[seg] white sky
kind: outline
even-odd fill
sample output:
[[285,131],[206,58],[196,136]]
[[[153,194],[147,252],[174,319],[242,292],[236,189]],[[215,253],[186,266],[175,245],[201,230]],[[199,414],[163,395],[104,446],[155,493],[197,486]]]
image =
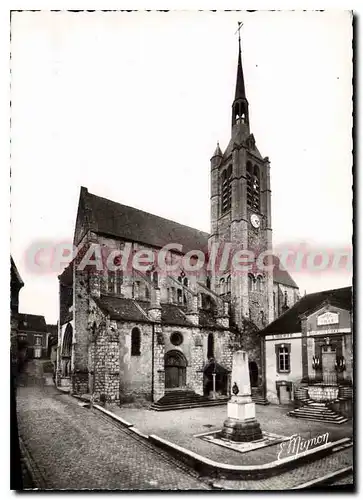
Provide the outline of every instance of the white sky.
[[[12,23],[12,149],[12,206],[11,251],[25,284],[20,294],[20,312],[44,314],[48,322],[56,322],[58,315],[58,282],[56,274],[37,276],[26,271],[24,255],[29,245],[42,240],[72,241],[80,186],[85,185],[91,192],[209,232],[209,161],[218,139],[224,150],[230,137],[231,108],[235,87],[237,56],[236,22],[242,20],[243,65],[247,96],[249,101],[251,128],[262,155],[271,158],[273,244],[280,245],[305,241],[330,248],[350,245],[352,232],[352,85],[352,31],[350,14],[342,12],[261,12],[252,13],[65,13],[14,13]],[[302,293],[349,285],[352,278],[346,273],[333,273],[323,276],[292,273]]]

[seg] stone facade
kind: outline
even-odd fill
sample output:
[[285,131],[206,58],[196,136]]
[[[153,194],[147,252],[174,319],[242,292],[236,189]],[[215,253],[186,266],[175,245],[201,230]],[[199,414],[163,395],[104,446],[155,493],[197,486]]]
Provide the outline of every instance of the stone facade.
[[[308,388],[309,397],[317,401],[330,401],[336,399],[338,395],[338,388],[352,383],[353,369],[353,362],[350,301],[351,297],[351,289],[347,288],[313,294],[303,297],[289,312],[272,323],[263,331],[266,389],[267,400],[276,403],[282,402],[282,387],[288,386],[292,401],[294,392],[301,386]],[[279,356],[288,356],[287,364],[280,361]],[[308,308],[304,314],[304,307]],[[289,402],[285,397],[284,402]],[[325,297],[330,296],[330,300]]]
[[[259,272],[254,263],[250,278],[246,272],[234,272],[230,260],[224,271],[203,266],[196,275],[179,262],[187,252],[196,251],[206,254],[214,245],[231,244],[231,253],[248,249],[259,253],[272,248],[270,166],[269,159],[260,155],[250,130],[240,51],[238,64],[236,94],[232,106],[231,140],[223,154],[218,146],[211,160],[211,234],[204,233],[96,196],[81,188],[74,238],[74,244],[79,250],[77,257],[60,277],[60,319],[57,379],[60,385],[69,383],[72,391],[79,393],[90,392],[111,401],[126,401],[138,398],[155,401],[161,398],[166,390],[182,388],[201,394],[206,390],[207,366],[211,359],[220,366],[222,391],[226,391],[226,374],[231,370],[233,349],[244,347],[257,370],[259,390],[264,391],[263,377],[264,369],[259,330],[274,319],[273,288],[274,273],[270,270]],[[183,251],[171,250],[166,259],[176,269],[172,274],[164,273],[155,262],[146,270],[141,271],[127,265],[123,272],[112,274],[104,264],[111,252],[130,250],[132,256],[141,252],[148,252],[155,256],[166,243],[182,244]],[[102,266],[96,271],[98,258],[95,252],[93,265],[80,266],[92,245],[100,249]],[[252,223],[254,216],[258,223]]]

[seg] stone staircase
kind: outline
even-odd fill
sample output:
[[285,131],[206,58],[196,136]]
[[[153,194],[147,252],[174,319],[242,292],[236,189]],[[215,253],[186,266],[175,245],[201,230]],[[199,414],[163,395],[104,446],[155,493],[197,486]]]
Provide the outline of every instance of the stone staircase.
[[339,386],[339,390],[338,397],[342,399],[353,399],[353,388],[350,386],[345,386],[341,385],[343,386]]
[[187,409],[199,407],[206,407],[226,404],[229,399],[228,397],[220,398],[213,400],[205,396],[201,396],[190,390],[176,390],[167,392],[164,396],[150,406],[149,410],[161,411],[165,411],[183,409]]
[[252,387],[251,390],[251,396],[252,400],[255,404],[262,405],[268,405],[270,404],[268,400],[262,395],[259,393],[259,389],[257,388]]
[[306,387],[301,387],[301,386],[296,389],[295,388],[294,397],[295,401],[299,401],[302,404],[308,404],[309,401],[311,401],[308,394],[308,388]]
[[326,403],[313,402],[315,401],[309,399],[300,407],[288,412],[288,415],[293,417],[316,421],[322,421],[327,423],[340,424],[344,423],[348,421],[348,419],[328,408]]

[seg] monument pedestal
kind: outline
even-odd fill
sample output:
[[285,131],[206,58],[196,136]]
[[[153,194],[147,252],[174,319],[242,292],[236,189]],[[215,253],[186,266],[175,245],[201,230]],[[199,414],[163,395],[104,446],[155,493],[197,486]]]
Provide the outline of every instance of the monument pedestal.
[[240,442],[246,442],[258,440],[263,438],[262,432],[260,425],[255,416],[255,403],[252,402],[248,366],[248,357],[246,352],[242,351],[238,351],[234,353],[233,360],[232,379],[233,385],[232,390],[234,394],[229,402],[227,406],[227,415],[228,417],[224,423],[221,435],[224,439]]

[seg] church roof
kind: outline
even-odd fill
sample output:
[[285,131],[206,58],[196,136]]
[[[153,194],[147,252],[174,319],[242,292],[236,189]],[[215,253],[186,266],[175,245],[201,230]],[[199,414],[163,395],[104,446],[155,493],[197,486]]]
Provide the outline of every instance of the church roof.
[[219,156],[223,156],[223,154],[220,148],[219,142],[218,141],[216,148],[214,152],[213,157]]
[[298,286],[291,276],[288,272],[288,271],[283,268],[278,257],[274,255],[274,259],[273,280],[274,282],[280,284],[298,289]]
[[[95,195],[88,192],[87,188],[81,187],[81,194],[82,202],[78,205],[87,209],[88,230],[117,237],[130,241],[138,242],[158,248],[162,247],[169,243],[182,243],[184,253],[193,250],[200,250],[207,253],[209,234],[205,232],[175,222]],[[298,288],[296,283],[282,266],[275,265],[273,273],[273,281],[288,286]],[[71,264],[66,271],[71,277]]]
[[11,255],[11,281],[17,283],[20,289],[23,285],[24,285],[24,283],[17,268],[13,259]]
[[[147,315],[147,312],[150,306],[150,302],[146,301],[102,295],[98,298],[93,298],[102,311],[109,315],[112,320],[119,320],[141,322],[151,322]],[[188,319],[186,315],[186,307],[173,304],[169,304],[161,303],[161,321],[165,324],[179,326],[191,327],[192,323]],[[208,328],[219,329],[223,329],[217,324],[215,319],[212,314],[199,309],[199,326]]]
[[304,296],[289,309],[274,321],[268,325],[265,329],[261,331],[261,335],[270,334],[275,334],[294,333],[301,332],[301,317],[315,309],[321,304],[326,301],[328,301],[332,304],[348,310],[352,310],[352,287],[346,287],[337,289],[323,291],[310,294]]
[[[232,137],[229,142],[227,147],[224,153],[223,154],[223,158],[226,159],[232,154],[233,147],[235,142],[237,142],[236,137]],[[263,158],[256,145],[254,144],[253,149],[249,148],[248,151],[250,153],[254,156],[256,156],[259,160],[263,160]]]
[[128,241],[132,241],[146,244],[160,249],[169,243],[179,243],[183,245],[183,253],[193,250],[201,250],[206,252],[208,247],[208,233],[178,223],[143,211],[138,209],[121,204],[95,195],[88,192],[87,188],[81,188],[81,197],[86,197],[87,207],[90,213],[89,218],[90,230],[93,231],[119,237]]

